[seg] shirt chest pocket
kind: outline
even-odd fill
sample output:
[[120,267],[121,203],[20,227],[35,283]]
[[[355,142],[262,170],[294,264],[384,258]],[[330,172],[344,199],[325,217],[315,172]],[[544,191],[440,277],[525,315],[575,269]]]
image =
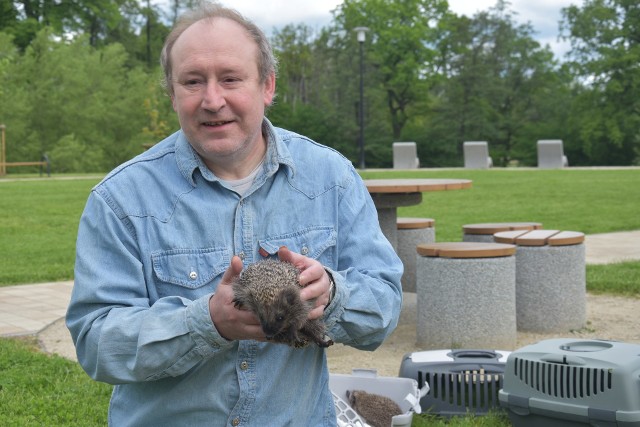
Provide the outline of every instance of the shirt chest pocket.
[[336,233],[334,227],[319,227],[311,227],[294,232],[270,236],[259,240],[260,251],[265,255],[275,255],[280,247],[285,246],[292,251],[317,260],[325,265],[330,266],[333,264],[334,250],[336,243]]
[[159,297],[170,296],[180,296],[191,299],[196,299],[206,294],[214,291],[214,279],[223,274],[230,263],[230,255],[227,249],[209,248],[205,249],[176,249],[165,251],[152,252],[152,262],[156,285]]

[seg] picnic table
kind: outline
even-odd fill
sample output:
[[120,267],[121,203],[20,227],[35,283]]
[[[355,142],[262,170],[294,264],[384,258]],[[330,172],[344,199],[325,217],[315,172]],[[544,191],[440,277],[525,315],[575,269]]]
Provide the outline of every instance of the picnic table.
[[422,192],[459,190],[471,188],[472,184],[472,180],[462,179],[392,179],[368,179],[364,180],[366,186],[373,200],[377,210],[381,229],[394,248],[397,249],[397,208],[403,206],[410,206],[422,203]]

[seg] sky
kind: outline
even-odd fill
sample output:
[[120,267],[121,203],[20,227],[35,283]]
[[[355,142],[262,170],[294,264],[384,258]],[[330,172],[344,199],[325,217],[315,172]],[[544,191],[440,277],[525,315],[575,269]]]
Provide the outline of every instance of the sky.
[[[343,0],[221,0],[224,5],[234,8],[255,22],[267,33],[271,33],[274,28],[280,28],[288,24],[304,23],[313,28],[321,28],[329,24],[332,18],[332,12]],[[584,0],[510,0],[510,9],[517,13],[515,20],[519,23],[531,22],[535,32],[534,36],[543,46],[549,44],[556,56],[561,57],[568,49],[568,44],[557,41],[559,33],[558,24],[561,18],[560,9],[573,4],[580,6]],[[495,5],[496,0],[449,0],[450,10],[459,15],[473,16],[476,12],[486,10]]]

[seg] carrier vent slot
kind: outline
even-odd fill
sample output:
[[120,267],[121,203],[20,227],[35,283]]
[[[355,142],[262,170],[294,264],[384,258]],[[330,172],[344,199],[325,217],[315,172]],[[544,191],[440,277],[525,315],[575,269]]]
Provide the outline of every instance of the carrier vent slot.
[[[487,409],[499,406],[498,395],[499,391],[502,387],[503,373],[488,372],[483,369],[476,371],[464,371],[455,373],[449,372],[424,372],[424,379],[430,386],[430,395],[433,399],[438,400],[450,406],[462,408],[466,408],[470,411],[482,409]],[[423,379],[422,371],[418,378]]]
[[603,369],[573,366],[564,364],[533,361],[521,358],[514,358],[514,375],[528,386],[543,394],[555,397],[571,399],[594,396],[612,389],[612,372],[608,369]]

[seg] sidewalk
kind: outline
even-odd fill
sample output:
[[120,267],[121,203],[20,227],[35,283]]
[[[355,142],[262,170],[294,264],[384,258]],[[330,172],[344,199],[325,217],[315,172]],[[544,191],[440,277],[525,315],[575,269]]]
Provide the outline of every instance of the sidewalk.
[[[0,336],[27,335],[37,334],[42,331],[48,326],[64,317],[70,297],[73,281],[63,282],[0,287]],[[585,243],[587,264],[600,264],[627,261],[640,260],[640,231],[633,231],[591,235],[586,236]]]
[[62,282],[0,287],[0,336],[23,335],[35,334],[53,322],[65,316],[73,285],[72,281]]

